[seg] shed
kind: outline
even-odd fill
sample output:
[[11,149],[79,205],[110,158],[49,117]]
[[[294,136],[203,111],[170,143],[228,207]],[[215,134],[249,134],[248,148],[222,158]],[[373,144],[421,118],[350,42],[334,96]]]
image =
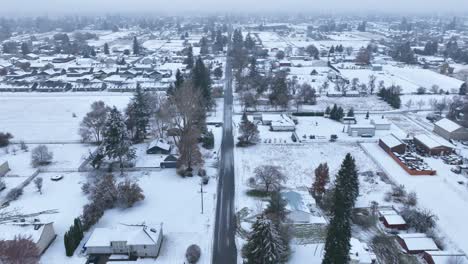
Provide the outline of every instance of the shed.
[[265,125],[269,125],[271,130],[274,131],[295,131],[295,124],[293,120],[287,115],[283,114],[262,114],[262,124]]
[[373,125],[374,125],[376,130],[390,130],[391,128],[391,122],[388,120],[384,118],[379,118],[377,119],[371,119],[370,123]]
[[405,220],[393,209],[383,209],[379,210],[379,220],[381,220],[386,228],[396,229],[401,230],[406,230],[407,228],[407,224]]
[[436,139],[427,135],[423,134],[418,135],[414,136],[414,141],[415,145],[425,152],[430,155],[443,155],[451,153],[454,149],[453,145],[443,139]]
[[459,252],[441,251],[424,251],[423,256],[424,260],[429,264],[454,264],[452,263],[461,264],[468,264],[468,259],[465,254]]
[[286,209],[288,213],[287,218],[294,224],[326,224],[325,218],[319,214],[312,211],[315,205],[315,200],[308,195],[310,194],[299,191],[288,190],[288,191],[281,192],[281,196],[286,202]]
[[163,168],[176,168],[178,159],[176,156],[171,154],[164,158],[165,159],[161,162],[160,163],[160,167]]
[[349,125],[347,131],[348,135],[351,136],[355,137],[360,136],[375,136],[375,126],[373,125]]
[[0,161],[0,177],[2,177],[6,175],[10,170],[10,169],[8,161]]
[[388,153],[396,152],[397,153],[401,154],[405,153],[406,149],[406,144],[393,134],[390,134],[379,139],[379,146],[383,149]]
[[146,152],[148,154],[170,154],[171,150],[171,146],[169,143],[162,139],[155,139],[150,143]]
[[408,234],[399,234],[396,238],[398,242],[408,254],[417,254],[422,253],[425,251],[435,251],[440,250],[435,243],[432,238],[427,237],[427,235],[423,233],[412,233]]
[[446,118],[444,118],[434,123],[434,128],[433,132],[445,139],[448,140],[468,140],[468,130],[455,122]]

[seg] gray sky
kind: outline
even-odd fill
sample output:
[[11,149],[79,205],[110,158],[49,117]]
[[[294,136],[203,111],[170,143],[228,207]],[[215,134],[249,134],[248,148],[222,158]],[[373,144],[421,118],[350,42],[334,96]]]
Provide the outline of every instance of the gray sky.
[[90,13],[141,12],[153,13],[160,12],[172,13],[177,12],[198,12],[203,11],[216,12],[244,12],[248,10],[256,12],[288,12],[309,12],[313,11],[320,12],[394,12],[415,13],[468,12],[468,0],[280,0],[164,0],[0,0],[1,6],[0,12],[8,14],[27,14]]

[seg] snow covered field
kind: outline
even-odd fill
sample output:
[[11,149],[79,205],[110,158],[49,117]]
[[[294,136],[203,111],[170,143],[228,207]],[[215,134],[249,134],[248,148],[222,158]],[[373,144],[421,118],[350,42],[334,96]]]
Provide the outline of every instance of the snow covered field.
[[[132,94],[119,94],[111,95],[103,93],[99,93],[71,94],[67,93],[53,94],[46,94],[28,93],[26,94],[2,94],[0,97],[0,122],[2,131],[9,132],[14,136],[14,141],[36,142],[79,141],[80,137],[78,133],[79,125],[82,119],[90,109],[90,105],[95,101],[101,100],[110,106],[114,105],[120,109],[125,108]],[[74,113],[77,117],[72,117]]]

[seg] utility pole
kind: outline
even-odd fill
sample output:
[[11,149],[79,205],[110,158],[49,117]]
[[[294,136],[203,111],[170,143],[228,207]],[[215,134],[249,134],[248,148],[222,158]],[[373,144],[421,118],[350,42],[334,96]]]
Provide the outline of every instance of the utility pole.
[[203,183],[204,182],[200,181],[200,189],[199,193],[201,194],[201,214],[205,213],[204,212],[204,202],[203,195],[205,192],[203,190]]

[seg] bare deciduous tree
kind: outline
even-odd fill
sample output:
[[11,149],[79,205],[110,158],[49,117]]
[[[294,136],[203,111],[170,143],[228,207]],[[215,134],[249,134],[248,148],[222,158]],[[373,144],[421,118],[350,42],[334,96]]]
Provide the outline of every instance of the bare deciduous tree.
[[81,137],[84,142],[92,142],[99,143],[102,139],[102,135],[110,108],[102,101],[96,101],[91,104],[91,111],[86,114],[82,121],[80,125],[79,133]]
[[39,263],[40,254],[38,249],[33,241],[31,237],[25,237],[17,236],[12,240],[4,240],[0,241],[0,263],[5,264],[35,264]]
[[178,163],[179,167],[183,166],[190,168],[195,165],[201,164],[203,161],[198,145],[198,140],[201,131],[199,131],[205,127],[205,108],[203,105],[202,97],[199,91],[194,89],[193,85],[187,80],[180,88],[175,91],[174,96],[170,99],[173,106],[171,116],[172,114],[172,123],[173,131],[172,135],[175,143],[178,148],[180,156]]
[[254,171],[256,180],[258,185],[262,186],[266,192],[274,191],[278,191],[280,189],[281,185],[281,184],[286,182],[287,178],[280,170],[281,169],[277,166],[267,165],[257,167]]
[[39,145],[32,150],[31,155],[31,164],[35,167],[46,165],[50,164],[53,158],[53,153],[48,150],[47,146],[43,145]]
[[119,205],[125,208],[127,208],[132,207],[135,203],[144,199],[143,191],[138,184],[134,181],[128,179],[118,184],[117,189],[117,200]]
[[37,190],[41,195],[42,193],[43,178],[42,177],[38,177],[34,179],[34,183]]

